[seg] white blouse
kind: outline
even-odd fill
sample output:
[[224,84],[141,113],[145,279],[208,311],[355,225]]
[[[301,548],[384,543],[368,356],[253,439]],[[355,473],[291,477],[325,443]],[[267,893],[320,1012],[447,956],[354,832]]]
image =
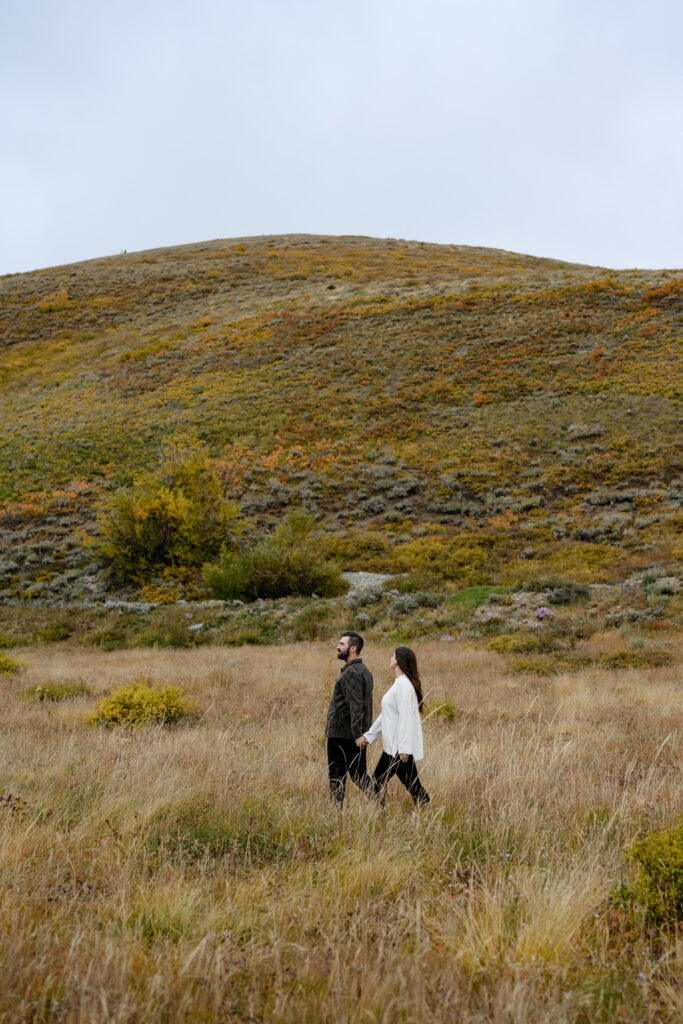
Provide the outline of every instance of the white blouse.
[[416,761],[423,758],[423,738],[417,698],[413,685],[405,674],[400,674],[381,700],[381,712],[371,727],[363,736],[372,744],[381,733],[384,751],[392,756],[400,753],[411,754]]

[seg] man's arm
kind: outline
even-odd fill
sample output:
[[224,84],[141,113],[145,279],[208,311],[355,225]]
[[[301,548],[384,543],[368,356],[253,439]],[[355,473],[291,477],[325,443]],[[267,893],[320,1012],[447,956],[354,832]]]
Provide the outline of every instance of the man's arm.
[[345,693],[350,715],[350,723],[352,738],[356,739],[363,735],[363,682],[360,673],[348,670],[344,675]]

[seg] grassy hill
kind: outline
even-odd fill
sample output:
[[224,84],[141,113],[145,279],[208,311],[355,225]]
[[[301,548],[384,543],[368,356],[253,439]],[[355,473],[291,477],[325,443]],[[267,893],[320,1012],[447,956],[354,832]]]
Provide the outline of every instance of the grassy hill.
[[[670,568],[680,560],[683,481],[680,458],[681,273],[673,271],[611,271],[486,249],[351,237],[286,236],[212,242],[114,257],[0,278],[0,377],[3,401],[0,434],[0,540],[9,556],[0,563],[1,597],[50,596],[52,581],[97,573],[97,567],[80,540],[93,531],[97,503],[158,459],[162,443],[173,436],[203,439],[217,460],[228,491],[259,524],[276,523],[289,506],[305,506],[321,517],[329,531],[380,536],[368,568],[394,568],[396,546],[457,538],[488,553],[469,582],[507,582],[557,570],[582,579],[619,579],[654,563]],[[339,546],[343,559],[355,563],[364,548]]]

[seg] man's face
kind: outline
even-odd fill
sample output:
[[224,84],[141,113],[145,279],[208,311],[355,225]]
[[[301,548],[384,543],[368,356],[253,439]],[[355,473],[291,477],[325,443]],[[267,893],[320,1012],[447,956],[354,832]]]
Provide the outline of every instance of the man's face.
[[350,654],[349,637],[342,636],[337,645],[337,655],[338,659],[346,661],[348,660]]

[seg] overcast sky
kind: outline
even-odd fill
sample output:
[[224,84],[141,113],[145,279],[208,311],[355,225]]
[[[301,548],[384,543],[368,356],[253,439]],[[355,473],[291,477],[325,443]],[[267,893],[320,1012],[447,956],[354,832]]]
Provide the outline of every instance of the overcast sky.
[[117,253],[217,238],[284,233],[356,234],[493,247],[611,267],[683,267],[683,73],[682,69],[683,5],[677,0],[186,0],[0,0],[0,275]]

